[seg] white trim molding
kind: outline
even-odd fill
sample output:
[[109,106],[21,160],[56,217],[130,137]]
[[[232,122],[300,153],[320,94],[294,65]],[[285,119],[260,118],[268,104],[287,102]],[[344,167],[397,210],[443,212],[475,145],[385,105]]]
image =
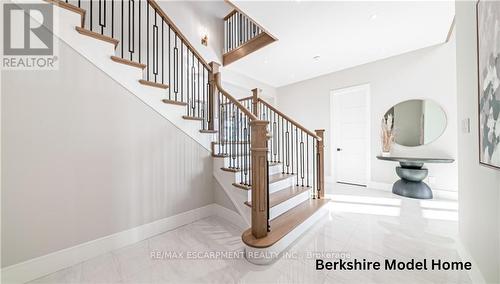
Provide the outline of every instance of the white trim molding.
[[472,283],[479,284],[485,284],[486,282],[477,264],[464,245],[461,241],[456,241],[457,247],[457,251],[462,261],[467,261],[471,262],[472,266],[472,269],[468,271],[467,272],[470,278]]
[[60,270],[77,264],[97,256],[138,242],[179,227],[213,215],[223,218],[241,228],[245,228],[245,222],[239,214],[220,205],[214,203],[188,211],[149,223],[94,240],[48,254],[6,267],[1,270],[1,283],[25,283]]

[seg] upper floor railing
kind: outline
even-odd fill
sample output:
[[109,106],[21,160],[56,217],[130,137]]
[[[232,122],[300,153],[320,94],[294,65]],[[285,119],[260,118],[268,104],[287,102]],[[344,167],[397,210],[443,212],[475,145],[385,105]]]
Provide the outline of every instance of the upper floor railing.
[[228,0],[227,2],[235,8],[223,19],[224,27],[223,65],[227,65],[261,48],[277,40],[276,38],[232,3]]
[[231,13],[224,17],[224,53],[229,52],[239,47],[258,36],[264,31],[254,22],[248,17],[244,14],[234,9]]

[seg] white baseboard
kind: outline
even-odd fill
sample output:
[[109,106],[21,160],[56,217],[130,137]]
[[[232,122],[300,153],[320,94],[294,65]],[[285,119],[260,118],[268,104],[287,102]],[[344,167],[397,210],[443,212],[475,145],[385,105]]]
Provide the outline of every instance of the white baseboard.
[[213,205],[212,203],[214,214],[212,215],[215,215],[228,221],[237,226],[243,230],[247,230],[248,226],[243,217],[236,212],[220,205],[215,203]]
[[[432,190],[434,197],[445,199],[458,200],[458,192],[456,191],[447,190],[439,189],[432,188]],[[371,181],[367,183],[367,188],[372,189],[374,189],[386,191],[391,191],[392,193],[392,184]]]
[[464,245],[461,241],[457,241],[457,251],[462,261],[467,261],[471,262],[473,268],[469,271],[467,271],[472,283],[479,284],[485,284],[486,282],[477,265],[477,264]]
[[213,215],[221,217],[238,226],[245,227],[245,223],[239,214],[217,204],[211,204],[162,219],[130,229],[107,236],[42,256],[20,263],[6,267],[1,270],[1,283],[24,283],[68,267],[72,266],[89,259],[111,251],[143,240],[176,228]]

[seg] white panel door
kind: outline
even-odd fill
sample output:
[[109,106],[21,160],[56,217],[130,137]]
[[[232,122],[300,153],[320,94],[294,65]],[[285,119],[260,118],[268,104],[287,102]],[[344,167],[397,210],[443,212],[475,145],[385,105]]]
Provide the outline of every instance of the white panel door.
[[368,103],[369,89],[369,85],[364,85],[332,91],[331,95],[332,119],[332,139],[333,143],[332,152],[332,175],[338,182],[362,185],[367,185],[368,159],[369,140],[368,133],[368,125],[369,118],[368,113],[369,107]]

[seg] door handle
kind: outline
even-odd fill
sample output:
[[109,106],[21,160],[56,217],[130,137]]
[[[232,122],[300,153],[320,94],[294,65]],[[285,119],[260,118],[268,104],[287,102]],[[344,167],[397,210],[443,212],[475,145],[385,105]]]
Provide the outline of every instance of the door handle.
[[343,150],[341,148],[337,148],[338,153],[339,152]]

